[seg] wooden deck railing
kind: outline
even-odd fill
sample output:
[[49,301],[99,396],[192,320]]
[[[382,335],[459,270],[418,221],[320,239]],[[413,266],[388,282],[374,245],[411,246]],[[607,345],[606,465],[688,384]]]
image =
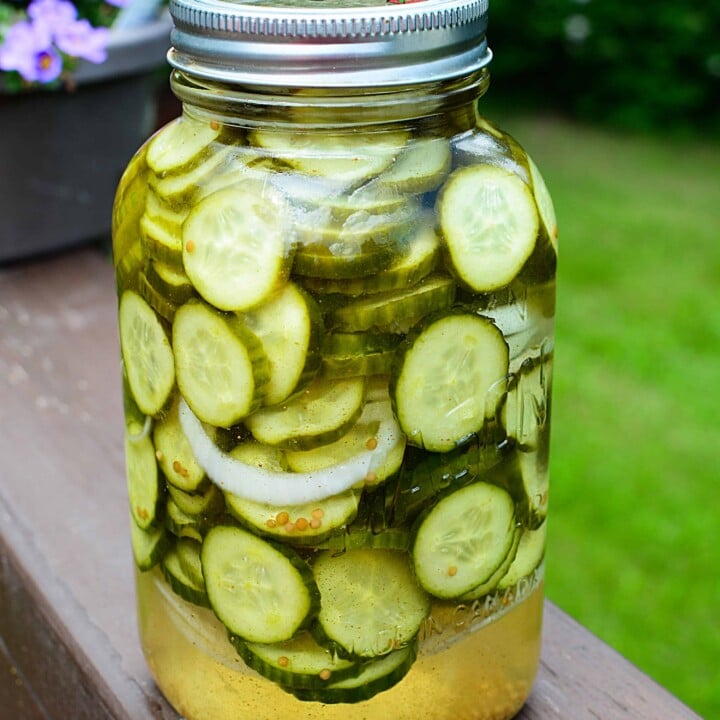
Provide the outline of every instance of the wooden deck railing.
[[[39,261],[0,269],[0,718],[11,720],[179,719],[158,692],[146,668],[137,639],[123,459],[121,407],[113,277],[108,260],[95,250],[86,249]],[[679,720],[699,717],[552,604],[546,603],[542,663],[532,696],[519,717],[524,720]]]

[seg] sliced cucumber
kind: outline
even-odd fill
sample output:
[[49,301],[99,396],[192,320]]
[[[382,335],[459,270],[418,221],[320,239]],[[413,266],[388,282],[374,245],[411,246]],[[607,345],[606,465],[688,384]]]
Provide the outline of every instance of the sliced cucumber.
[[151,188],[147,193],[145,207],[145,215],[151,219],[157,224],[165,227],[176,234],[180,234],[183,223],[189,213],[189,209],[181,205],[179,209],[174,205],[169,203],[158,197]]
[[201,551],[202,543],[194,539],[187,537],[183,537],[177,540],[175,548],[180,566],[189,579],[199,586],[204,588],[204,578],[201,561]]
[[306,450],[338,440],[359,418],[363,408],[365,387],[364,378],[352,378],[345,380],[328,380],[320,378],[315,380],[306,390],[283,405],[260,410],[246,418],[245,423],[256,439],[262,443],[289,449]]
[[478,599],[485,596],[499,588],[499,584],[502,579],[507,573],[516,558],[521,538],[523,533],[520,527],[516,527],[513,536],[513,540],[508,550],[507,554],[498,567],[489,578],[478,586],[462,596],[460,599],[464,602]]
[[200,295],[217,308],[224,310],[247,310],[263,301],[285,281],[290,269],[291,235],[288,223],[289,213],[284,199],[268,185],[245,183],[216,192],[206,197],[193,208],[183,226],[183,260],[185,271]]
[[244,463],[219,449],[208,435],[203,426],[184,401],[180,403],[181,423],[195,455],[216,484],[225,490],[250,500],[277,505],[284,503],[301,504],[321,500],[338,494],[365,480],[370,473],[390,462],[392,455],[405,439],[391,412],[390,417],[381,422],[376,435],[377,445],[344,462],[339,462],[318,472],[300,473],[276,472]]
[[[381,424],[388,425],[393,423],[392,410],[389,401],[379,401],[366,404],[358,421],[340,438],[334,442],[306,451],[287,451],[286,457],[289,468],[297,473],[313,473],[356,458],[375,447],[378,441],[377,436]],[[404,438],[400,437],[383,462],[376,463],[363,480],[364,487],[372,487],[382,482],[398,470],[402,462],[405,445]]]
[[324,222],[341,225],[350,217],[363,213],[374,217],[391,215],[399,211],[409,203],[408,196],[399,192],[393,187],[375,187],[373,182],[349,193],[345,192],[342,185],[330,179],[322,178],[310,178],[305,175],[284,173],[273,178],[273,182],[288,195],[300,212],[300,218],[320,216]]
[[171,323],[177,310],[178,305],[169,300],[155,289],[148,280],[145,272],[140,272],[138,279],[138,285],[140,293],[143,298],[159,316]]
[[312,292],[333,293],[354,296],[403,289],[416,284],[437,268],[440,252],[440,244],[436,231],[430,226],[423,224],[414,236],[408,239],[401,249],[401,253],[395,257],[387,268],[367,277],[358,278],[334,279],[304,278],[303,282]]
[[433,317],[405,340],[398,353],[390,387],[390,391],[397,417],[411,444],[436,452],[447,452],[481,429],[487,418],[495,417],[496,401],[493,386],[504,379],[508,371],[509,356],[508,347],[500,331],[490,320],[472,313],[453,311]]
[[447,138],[423,138],[410,142],[391,167],[376,178],[373,184],[382,187],[393,188],[396,192],[413,193],[423,193],[437,189],[450,170],[452,158],[450,144]]
[[322,317],[315,301],[293,283],[287,283],[279,292],[260,307],[243,315],[244,322],[260,340],[269,360],[270,379],[265,390],[264,404],[269,405],[280,403],[308,383],[320,368],[320,353],[323,331]]
[[544,555],[545,551],[547,528],[547,523],[543,523],[537,530],[525,530],[520,538],[517,553],[512,564],[499,581],[498,588],[504,589],[514,586],[523,578],[529,575],[538,567]]
[[153,434],[156,456],[166,480],[175,487],[186,492],[197,492],[206,480],[205,472],[198,464],[180,424],[178,414],[178,402],[176,401],[160,421],[156,423]]
[[508,435],[517,442],[517,455],[527,511],[527,517],[523,520],[530,528],[537,528],[544,520],[547,514],[549,484],[548,480],[549,436],[549,401],[552,379],[552,357],[543,354],[534,358],[527,358],[512,379],[501,412],[502,421]]
[[406,332],[427,314],[449,307],[454,302],[456,286],[452,279],[441,275],[431,275],[412,287],[402,290],[384,293],[379,293],[353,301],[341,307],[331,314],[328,320],[329,325],[337,330],[355,332],[374,329],[383,332]]
[[400,551],[408,551],[410,546],[410,531],[400,528],[389,528],[379,531],[375,531],[369,528],[359,528],[351,527],[346,530],[334,533],[324,542],[319,544],[319,549],[326,549],[336,554],[352,550],[367,549],[378,549]]
[[437,504],[419,518],[412,550],[413,561],[418,580],[426,591],[439,598],[458,598],[488,580],[507,556],[513,542],[516,524],[513,500],[508,492],[501,488],[484,482],[477,482],[454,492],[440,500]]
[[202,519],[211,518],[220,514],[225,506],[224,497],[220,489],[214,483],[209,483],[203,492],[193,494],[179,489],[168,482],[167,489],[170,497],[178,508],[188,517]]
[[131,439],[126,432],[125,441],[126,473],[130,511],[134,521],[140,529],[145,530],[157,524],[157,514],[162,495],[154,447],[149,437],[145,436],[138,439]]
[[177,538],[190,538],[198,541],[202,541],[203,533],[206,529],[204,522],[199,516],[190,516],[182,510],[172,498],[168,498],[166,504],[165,524],[168,530]]
[[182,270],[159,261],[152,261],[147,265],[145,274],[149,283],[159,294],[176,304],[183,304],[195,296],[195,290],[186,274]]
[[449,265],[456,276],[475,292],[489,292],[505,286],[517,276],[532,253],[538,236],[539,222],[536,206],[530,188],[519,176],[502,168],[489,165],[472,165],[455,171],[447,181],[438,200],[438,214]]
[[159,319],[148,303],[140,295],[128,289],[121,296],[119,307],[119,328],[121,351],[129,386],[136,404],[142,412],[148,415],[155,415],[164,407],[175,384],[175,374],[172,350],[167,336]]
[[556,215],[552,199],[542,175],[537,166],[528,154],[527,159],[535,198],[542,223],[556,253],[558,248],[558,228]]
[[201,557],[208,596],[214,612],[231,633],[251,642],[272,643],[290,639],[311,621],[317,608],[318,591],[309,568],[300,557],[288,548],[272,545],[237,527],[217,526],[209,531],[204,540]]
[[322,209],[308,214],[295,225],[299,244],[295,257],[294,270],[297,274],[318,278],[355,278],[368,276],[387,267],[417,223],[418,217],[418,206],[406,202],[399,210],[387,215],[372,215],[364,211],[353,213],[339,222],[333,221],[331,209]]
[[334,333],[326,337],[323,349],[322,357],[321,374],[326,377],[336,378],[343,377],[385,375],[389,374],[398,342],[398,337],[392,334],[372,333]]
[[[250,529],[272,538],[299,545],[313,544],[333,531],[351,521],[356,514],[359,500],[358,494],[351,489],[318,502],[299,504],[280,503],[276,504],[258,503],[226,492],[227,510]],[[277,448],[251,442],[239,445],[230,452],[231,456],[245,463],[277,472],[281,472],[287,469],[283,452]]]
[[145,213],[140,220],[141,241],[145,254],[150,257],[177,268],[182,268],[182,237],[178,228],[169,227]]
[[417,650],[416,645],[412,644],[362,665],[362,670],[356,676],[334,682],[323,688],[310,689],[306,688],[289,690],[302,701],[314,701],[327,704],[340,703],[354,703],[364,701],[397,684],[407,673],[415,661]]
[[130,517],[130,524],[131,544],[134,560],[139,570],[144,572],[150,570],[158,564],[170,547],[169,539],[165,528],[161,526],[143,529],[138,526],[133,517]]
[[292,133],[270,130],[256,130],[249,135],[253,144],[269,151],[277,158],[298,170],[312,176],[328,177],[349,187],[356,186],[373,177],[391,165],[397,154],[406,144],[408,136],[405,132],[353,134],[311,133]]
[[166,580],[175,593],[188,602],[204,607],[210,607],[208,596],[205,587],[187,574],[182,565],[176,548],[173,548],[167,552],[162,561],[162,569]]
[[209,424],[227,428],[247,416],[260,405],[269,376],[267,358],[258,339],[239,319],[227,317],[199,302],[191,301],[177,311],[173,324],[173,344],[178,386],[184,398],[195,414]]
[[322,688],[338,681],[358,675],[362,668],[361,663],[336,657],[327,649],[320,646],[309,633],[305,632],[290,640],[272,644],[265,644],[246,642],[232,635],[230,640],[247,665],[265,677],[287,688],[310,689]]
[[329,552],[321,553],[312,567],[321,597],[321,604],[316,631],[321,643],[329,641],[341,652],[353,657],[375,657],[412,643],[429,611],[429,598],[419,587],[407,554],[389,550],[353,550],[337,556]]
[[220,133],[220,126],[216,122],[196,120],[186,115],[176,119],[155,134],[149,142],[147,150],[147,163],[151,170],[160,175],[185,169],[189,165],[206,153],[210,144],[217,139]]
[[232,156],[233,147],[218,146],[207,154],[202,156],[197,163],[194,163],[184,171],[170,174],[163,176],[150,175],[149,182],[150,186],[160,199],[168,203],[181,204],[194,200],[199,188],[210,181],[220,170],[223,165],[228,163]]

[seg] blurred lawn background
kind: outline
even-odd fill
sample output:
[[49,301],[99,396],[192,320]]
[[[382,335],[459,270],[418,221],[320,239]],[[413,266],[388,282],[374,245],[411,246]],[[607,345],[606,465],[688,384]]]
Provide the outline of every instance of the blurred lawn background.
[[540,166],[554,198],[560,226],[560,242],[547,591],[550,598],[707,719],[720,718],[720,515],[715,493],[720,481],[720,102],[720,3],[702,9],[681,7],[664,0],[640,8],[610,0],[525,0],[492,0],[489,39],[495,55],[492,87],[480,106],[486,116],[517,137]]

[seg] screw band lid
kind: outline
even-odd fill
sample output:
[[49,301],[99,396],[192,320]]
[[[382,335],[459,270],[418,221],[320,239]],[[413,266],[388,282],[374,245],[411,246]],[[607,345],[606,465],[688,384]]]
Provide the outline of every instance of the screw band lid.
[[492,56],[486,41],[488,0],[427,0],[398,4],[380,4],[372,0],[263,0],[245,2],[227,0],[170,0],[170,10],[174,23],[168,60],[173,67],[204,79],[233,83],[282,87],[359,87],[404,85],[448,79],[472,73],[488,64]]

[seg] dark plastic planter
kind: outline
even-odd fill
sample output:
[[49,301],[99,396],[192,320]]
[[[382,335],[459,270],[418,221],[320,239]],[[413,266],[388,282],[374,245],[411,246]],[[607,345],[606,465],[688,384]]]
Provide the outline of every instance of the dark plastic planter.
[[83,64],[76,72],[77,87],[75,91],[43,91],[12,95],[0,93],[0,263],[108,238],[113,198],[120,175],[133,154],[154,128],[158,79],[157,70],[164,67],[171,24],[165,14],[160,19],[139,27],[113,31],[108,49],[108,60],[101,65]]

